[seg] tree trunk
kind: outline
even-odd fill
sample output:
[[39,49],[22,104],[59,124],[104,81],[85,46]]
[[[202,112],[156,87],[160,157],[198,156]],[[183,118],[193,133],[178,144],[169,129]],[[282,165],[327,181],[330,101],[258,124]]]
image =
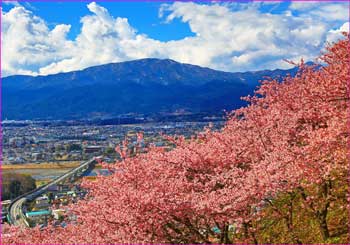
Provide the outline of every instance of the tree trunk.
[[228,233],[229,229],[228,228],[229,226],[225,224],[223,227],[220,239],[222,244],[230,244],[231,242],[229,238],[229,234]]
[[326,207],[323,211],[319,213],[318,217],[319,221],[319,225],[322,237],[325,242],[330,236],[328,227],[326,217],[327,219],[327,215],[328,203],[327,203]]

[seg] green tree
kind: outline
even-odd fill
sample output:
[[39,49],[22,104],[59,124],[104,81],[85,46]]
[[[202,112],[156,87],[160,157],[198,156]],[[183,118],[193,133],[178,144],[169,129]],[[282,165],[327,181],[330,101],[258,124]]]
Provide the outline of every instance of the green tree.
[[1,198],[2,200],[13,199],[20,195],[30,191],[36,188],[35,179],[34,179],[29,175],[13,173],[4,173],[2,176],[2,193]]

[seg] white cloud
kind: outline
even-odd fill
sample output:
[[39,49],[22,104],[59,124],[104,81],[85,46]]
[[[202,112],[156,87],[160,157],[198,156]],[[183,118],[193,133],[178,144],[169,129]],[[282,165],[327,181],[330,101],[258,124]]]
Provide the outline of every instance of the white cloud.
[[345,22],[341,27],[337,29],[333,29],[328,32],[327,38],[327,42],[331,43],[334,42],[343,37],[343,32],[349,32],[349,27],[350,29],[349,22]]
[[8,1],[3,1],[3,4],[7,5],[20,6],[22,6],[18,3],[20,2],[14,1],[10,1],[12,0]]
[[[72,41],[66,37],[70,29],[70,25],[62,24],[50,29],[45,21],[28,10],[21,6],[16,6],[6,13],[2,13],[2,26],[3,46],[2,61],[3,75],[18,74],[49,74],[80,69],[95,65],[149,57],[169,58],[182,62],[195,64],[228,71],[237,71],[280,68],[285,68],[289,66],[282,59],[298,60],[302,57],[306,60],[312,59],[318,55],[324,46],[326,40],[333,41],[340,37],[339,32],[348,26],[341,26],[347,19],[347,15],[339,8],[344,5],[334,4],[316,5],[314,4],[304,5],[305,9],[300,4],[292,3],[287,11],[279,14],[262,13],[259,9],[264,4],[254,3],[242,5],[236,4],[199,4],[187,2],[177,2],[162,5],[159,14],[169,25],[176,17],[188,25],[195,36],[187,37],[180,40],[164,42],[150,38],[145,34],[139,33],[129,24],[128,19],[111,16],[107,9],[93,2],[87,5],[91,14],[81,18],[82,28],[76,39]],[[319,11],[326,11],[328,17],[322,17]]]
[[303,17],[310,17],[328,21],[346,21],[349,17],[349,2],[325,2],[310,1],[306,2],[292,2],[289,8],[293,11],[297,11]]
[[3,75],[14,74],[37,74],[37,68],[46,64],[69,56],[69,51],[68,50],[74,44],[66,39],[66,35],[70,29],[70,25],[57,25],[53,30],[49,30],[46,23],[40,18],[32,15],[32,13],[21,6],[17,6],[8,11],[10,12],[2,14],[2,40],[3,44],[1,58],[3,71]]
[[289,9],[296,10],[301,10],[306,11],[312,9],[317,8],[317,5],[321,2],[317,1],[299,1],[295,2],[292,2],[289,7]]

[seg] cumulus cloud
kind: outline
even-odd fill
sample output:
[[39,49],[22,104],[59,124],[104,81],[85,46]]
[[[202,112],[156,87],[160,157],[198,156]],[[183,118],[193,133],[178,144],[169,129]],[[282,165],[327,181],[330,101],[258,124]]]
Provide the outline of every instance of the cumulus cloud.
[[327,42],[332,43],[343,37],[343,33],[345,32],[349,32],[350,26],[349,27],[349,22],[345,22],[341,27],[337,29],[333,29],[328,32],[327,38]]
[[74,44],[70,41],[67,40],[66,36],[70,29],[70,25],[63,25],[65,24],[56,25],[54,29],[50,30],[44,20],[34,15],[23,7],[18,5],[8,12],[2,15],[2,49],[1,58],[3,73],[3,75],[14,74],[29,74],[34,75],[38,73],[38,67],[43,66],[56,60],[61,60],[70,55],[67,49],[71,48]]
[[[56,25],[52,30],[44,20],[22,6],[18,5],[6,13],[2,13],[2,35],[3,39],[2,68],[3,75],[20,74],[50,74],[81,69],[95,65],[150,57],[163,58],[169,58],[182,62],[200,65],[227,71],[237,71],[282,68],[290,66],[282,59],[298,60],[302,57],[306,60],[312,59],[318,55],[324,46],[326,41],[334,41],[340,38],[340,31],[348,28],[347,17],[339,7],[345,7],[339,4],[308,4],[306,10],[297,4],[292,3],[287,11],[276,14],[261,11],[262,3],[228,4],[215,3],[209,4],[200,4],[188,2],[175,2],[171,4],[163,4],[159,11],[160,20],[170,24],[174,19],[178,19],[187,24],[195,35],[178,40],[164,42],[150,38],[146,34],[138,33],[135,28],[131,26],[126,18],[114,17],[103,7],[93,2],[86,5],[91,14],[81,17],[82,28],[75,40],[70,40],[66,37],[70,29],[70,25],[64,24]],[[322,17],[319,11],[327,11],[328,17]]]
[[295,2],[291,3],[290,8],[293,11],[297,11],[301,17],[309,17],[316,18],[321,20],[334,21],[341,20],[339,21],[344,21],[344,19],[348,19],[349,15],[349,2],[328,2],[322,3],[315,1],[311,1],[307,2]]

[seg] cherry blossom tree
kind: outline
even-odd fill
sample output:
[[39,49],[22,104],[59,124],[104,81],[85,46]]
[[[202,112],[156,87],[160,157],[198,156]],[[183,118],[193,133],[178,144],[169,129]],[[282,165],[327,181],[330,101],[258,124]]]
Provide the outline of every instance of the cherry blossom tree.
[[[244,234],[239,242],[259,242],[253,223],[280,193],[291,193],[298,189],[311,211],[313,208],[324,241],[328,240],[327,211],[331,202],[327,197],[335,172],[344,173],[349,168],[347,157],[349,110],[348,106],[350,73],[349,38],[347,34],[344,39],[329,47],[326,53],[319,58],[323,65],[306,66],[301,60],[299,72],[295,77],[287,76],[281,81],[270,79],[262,82],[255,95],[246,97],[250,104],[229,114],[226,125],[219,131],[214,131],[209,128],[187,140],[183,136],[167,137],[176,147],[170,151],[161,147],[149,146],[147,152],[130,157],[127,140],[115,148],[122,160],[112,164],[100,163],[114,172],[109,176],[98,176],[95,182],[84,181],[82,185],[90,190],[88,198],[71,207],[71,211],[79,216],[76,224],[71,224],[64,228],[50,226],[40,231],[37,227],[32,230],[4,227],[3,243],[170,243],[232,243],[232,234]],[[319,185],[324,199],[316,205],[312,200],[316,194],[309,193],[305,190],[315,184]],[[138,133],[138,142],[142,141],[143,135]],[[294,236],[294,242],[299,242],[298,238]]]

